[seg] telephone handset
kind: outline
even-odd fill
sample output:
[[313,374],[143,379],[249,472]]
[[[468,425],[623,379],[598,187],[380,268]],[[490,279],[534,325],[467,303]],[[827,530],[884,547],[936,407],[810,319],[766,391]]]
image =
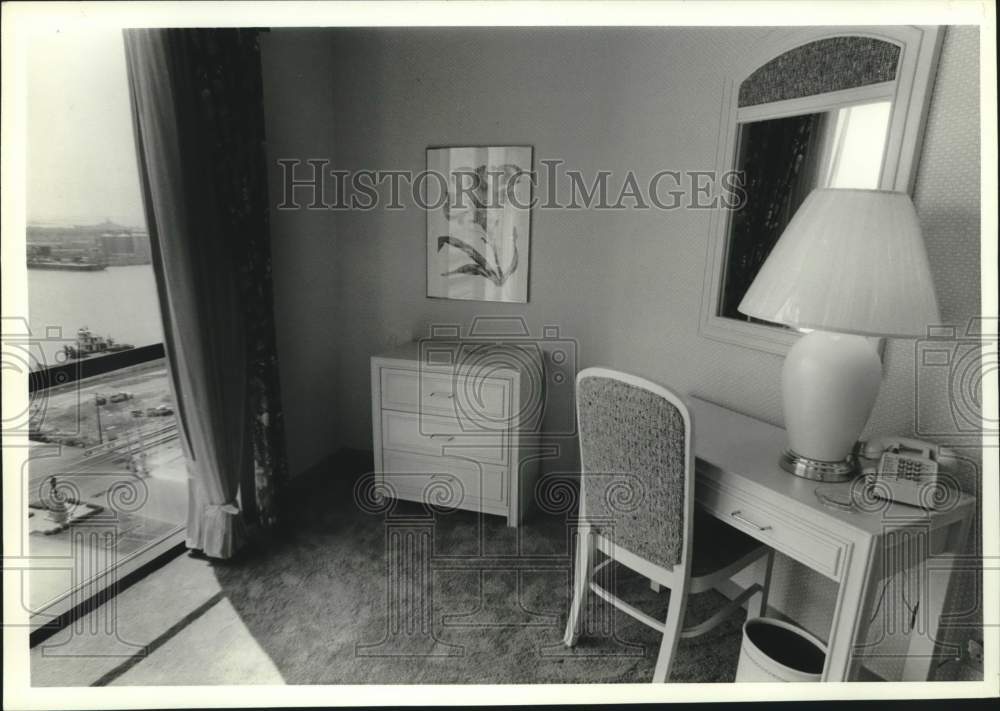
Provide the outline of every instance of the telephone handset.
[[938,497],[930,495],[939,485],[938,475],[956,463],[955,455],[946,449],[924,441],[899,437],[879,437],[868,441],[862,449],[862,456],[870,460],[879,459],[878,464],[864,467],[866,481],[872,488],[873,495],[900,503],[934,509]]

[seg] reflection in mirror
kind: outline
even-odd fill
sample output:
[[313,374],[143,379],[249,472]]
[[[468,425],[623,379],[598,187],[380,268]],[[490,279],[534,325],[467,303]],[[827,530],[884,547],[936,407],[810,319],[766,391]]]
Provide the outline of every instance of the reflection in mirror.
[[884,100],[841,107],[823,112],[748,122],[740,125],[736,166],[743,176],[747,202],[732,213],[719,315],[752,323],[766,323],[741,314],[737,307],[793,215],[811,190],[818,187],[875,189],[879,188],[892,102]]
[[805,196],[816,187],[871,188],[908,192],[912,191],[923,125],[942,36],[942,27],[896,25],[872,27],[802,27],[774,30],[741,57],[725,86],[720,127],[718,171],[744,171],[745,206],[713,215],[699,331],[705,337],[784,356],[799,338],[798,330],[747,318],[737,310],[741,300]]

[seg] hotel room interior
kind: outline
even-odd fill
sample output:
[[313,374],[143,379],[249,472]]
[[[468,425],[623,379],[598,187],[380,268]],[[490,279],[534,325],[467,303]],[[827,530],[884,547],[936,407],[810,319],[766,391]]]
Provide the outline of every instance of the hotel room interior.
[[32,686],[295,684],[524,684],[776,681],[975,681],[984,679],[982,526],[984,349],[996,348],[997,322],[981,309],[980,27],[898,26],[711,27],[304,27],[50,31],[26,41],[26,255],[30,319],[4,318],[4,341],[33,347],[28,457],[21,483],[21,586],[29,627]]

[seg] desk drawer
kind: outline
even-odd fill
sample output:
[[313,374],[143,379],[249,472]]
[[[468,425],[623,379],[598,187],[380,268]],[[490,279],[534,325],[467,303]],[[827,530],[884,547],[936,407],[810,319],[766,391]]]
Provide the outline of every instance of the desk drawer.
[[428,412],[458,418],[467,429],[507,429],[509,425],[509,380],[493,377],[460,375],[451,373],[389,368],[382,368],[380,373],[381,385],[381,404],[383,408],[408,412]]
[[819,532],[791,519],[781,510],[742,491],[710,481],[697,480],[696,497],[698,503],[719,519],[731,525],[765,544],[802,562],[833,579],[838,580],[841,557],[841,545],[824,538]]
[[507,468],[451,457],[433,457],[383,449],[383,467],[382,478],[400,498],[412,499],[451,508],[468,508],[480,502],[489,505],[504,505],[507,501]]
[[384,448],[434,456],[450,454],[492,464],[506,464],[508,459],[506,434],[487,432],[471,433],[455,418],[424,414],[409,413],[384,410],[382,414],[382,444]]

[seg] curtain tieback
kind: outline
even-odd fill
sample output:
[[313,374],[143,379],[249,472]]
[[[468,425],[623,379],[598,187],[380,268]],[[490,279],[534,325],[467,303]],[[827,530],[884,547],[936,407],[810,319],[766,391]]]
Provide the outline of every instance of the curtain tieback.
[[205,507],[207,510],[215,513],[216,511],[226,513],[233,515],[239,514],[240,510],[234,501],[221,504],[211,504]]

